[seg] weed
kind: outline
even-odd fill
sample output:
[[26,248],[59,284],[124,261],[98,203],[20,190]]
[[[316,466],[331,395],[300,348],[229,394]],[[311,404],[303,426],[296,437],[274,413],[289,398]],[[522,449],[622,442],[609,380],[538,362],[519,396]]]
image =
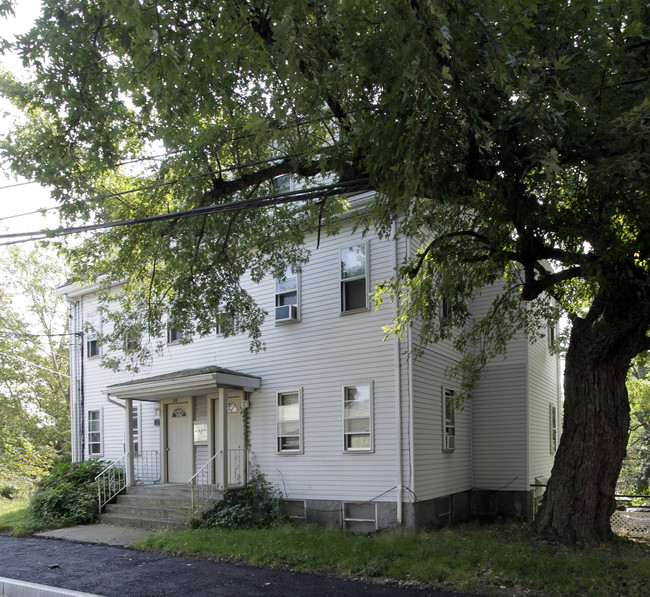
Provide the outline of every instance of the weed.
[[193,527],[224,528],[230,529],[263,528],[270,527],[286,521],[282,506],[282,497],[265,478],[262,474],[258,473],[243,487],[227,489],[221,501],[215,503],[213,507],[203,513],[202,519],[193,521]]

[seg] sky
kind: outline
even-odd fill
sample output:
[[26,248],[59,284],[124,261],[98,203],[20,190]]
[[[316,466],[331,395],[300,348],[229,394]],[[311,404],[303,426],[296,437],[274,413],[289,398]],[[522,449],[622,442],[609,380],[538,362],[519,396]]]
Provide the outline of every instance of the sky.
[[[54,227],[59,223],[56,211],[50,212],[46,218],[39,213],[18,217],[11,217],[57,205],[50,198],[48,190],[37,184],[18,184],[28,182],[23,179],[18,179],[7,169],[0,166],[0,233],[22,232]],[[0,18],[0,37],[10,39],[16,34],[27,32],[40,12],[41,4],[36,0],[17,0],[14,7],[15,18]],[[24,76],[23,66],[17,57],[10,55],[0,56],[0,68],[10,71],[19,76]],[[12,108],[8,103],[0,101],[0,136],[4,135],[12,124],[14,117],[6,112]],[[30,248],[31,243],[25,243],[25,248]]]

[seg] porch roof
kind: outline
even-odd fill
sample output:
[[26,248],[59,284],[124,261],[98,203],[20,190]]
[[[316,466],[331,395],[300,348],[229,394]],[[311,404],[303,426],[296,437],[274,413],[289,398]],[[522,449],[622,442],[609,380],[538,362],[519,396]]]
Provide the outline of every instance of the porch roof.
[[216,366],[208,366],[200,368],[187,369],[150,377],[133,380],[129,382],[110,385],[104,391],[107,395],[122,399],[132,399],[148,401],[159,401],[163,399],[188,396],[213,391],[220,387],[225,387],[253,391],[261,387],[261,377],[253,376]]

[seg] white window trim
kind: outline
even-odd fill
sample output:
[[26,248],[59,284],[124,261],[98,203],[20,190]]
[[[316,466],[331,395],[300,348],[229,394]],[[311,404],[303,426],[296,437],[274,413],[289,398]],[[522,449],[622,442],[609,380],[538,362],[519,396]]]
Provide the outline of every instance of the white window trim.
[[141,455],[142,451],[142,412],[141,407],[138,403],[132,406],[132,411],[135,411],[137,422],[137,429],[134,429],[133,438],[133,444],[138,443],[138,449],[136,450],[134,445],[134,456]]
[[[443,453],[454,453],[456,446],[456,430],[457,426],[456,421],[456,408],[453,408],[451,424],[447,424],[446,406],[448,393],[450,393],[450,398],[456,394],[455,390],[449,387],[441,386],[442,423],[442,449]],[[452,429],[453,433],[448,433],[448,428]]]
[[[96,311],[93,311],[88,313],[85,323],[93,328],[85,331],[85,343],[86,357],[89,359],[97,359],[101,357],[102,352],[102,348],[99,342],[98,337],[102,329],[102,320],[100,312]],[[95,341],[97,348],[97,353],[92,355],[90,349],[90,344]]]
[[[342,385],[341,392],[342,432],[343,454],[368,454],[374,452],[374,385],[373,381],[365,381],[361,382],[347,383]],[[370,439],[368,448],[346,448],[346,439],[345,424],[346,418],[345,414],[346,388],[355,387],[360,387],[366,385],[369,389],[369,433]]]
[[277,282],[281,280],[280,278],[274,278],[274,307],[273,311],[274,321],[276,326],[296,323],[301,321],[301,273],[292,271],[292,275],[281,279],[285,279],[284,280],[295,277],[296,279],[296,319],[278,320],[276,316],[278,305],[278,296],[287,293],[285,292],[278,292],[277,287]]
[[[294,389],[276,392],[275,410],[276,414],[276,426],[275,430],[276,446],[276,450],[278,454],[287,455],[303,454],[304,450],[303,421],[303,388]],[[298,413],[299,417],[298,421],[299,425],[299,448],[294,450],[282,450],[280,447],[280,436],[278,432],[280,423],[279,414],[279,400],[281,395],[286,395],[289,394],[298,394]]]
[[[370,298],[369,294],[370,290],[370,245],[368,241],[349,244],[344,247],[339,247],[338,254],[339,288],[339,307],[341,315],[345,315],[368,311],[370,308]],[[365,257],[365,274],[364,276],[366,289],[365,296],[365,306],[348,310],[344,309],[344,287],[345,283],[361,279],[363,277],[359,276],[352,278],[343,278],[341,254],[342,251],[356,246],[363,246]]]
[[[104,420],[103,413],[103,407],[98,409],[88,409],[86,412],[86,452],[89,458],[101,458],[104,453],[104,428],[103,424]],[[90,413],[98,413],[99,431],[94,433],[99,433],[99,442],[90,442]],[[95,444],[99,443],[99,452],[95,453],[91,453],[90,448],[91,443]]]

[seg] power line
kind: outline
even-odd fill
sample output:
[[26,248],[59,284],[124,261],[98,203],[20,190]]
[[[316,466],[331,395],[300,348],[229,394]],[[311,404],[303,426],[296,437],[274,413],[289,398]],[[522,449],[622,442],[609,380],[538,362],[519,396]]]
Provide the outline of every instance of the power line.
[[371,190],[368,179],[358,179],[299,190],[272,194],[244,200],[158,215],[134,219],[110,222],[52,230],[44,230],[21,233],[1,234],[0,239],[15,239],[0,244],[3,246],[76,234],[125,226],[173,220],[178,220],[192,217],[274,206],[283,204],[308,200],[343,194],[352,195]]
[[[107,199],[119,197],[138,192],[151,190],[183,182],[211,176],[220,176],[225,173],[234,172],[248,168],[272,163],[290,158],[299,157],[300,153],[286,155],[233,166],[215,171],[210,171],[183,178],[167,181],[163,181],[123,191],[119,191],[84,201],[87,203],[99,203]],[[47,208],[43,208],[33,211],[0,218],[0,221],[42,213],[46,211],[57,210],[62,209],[62,205]],[[8,235],[0,235],[0,238],[4,238]],[[27,235],[31,233],[23,233]],[[27,241],[35,239],[27,239]]]

